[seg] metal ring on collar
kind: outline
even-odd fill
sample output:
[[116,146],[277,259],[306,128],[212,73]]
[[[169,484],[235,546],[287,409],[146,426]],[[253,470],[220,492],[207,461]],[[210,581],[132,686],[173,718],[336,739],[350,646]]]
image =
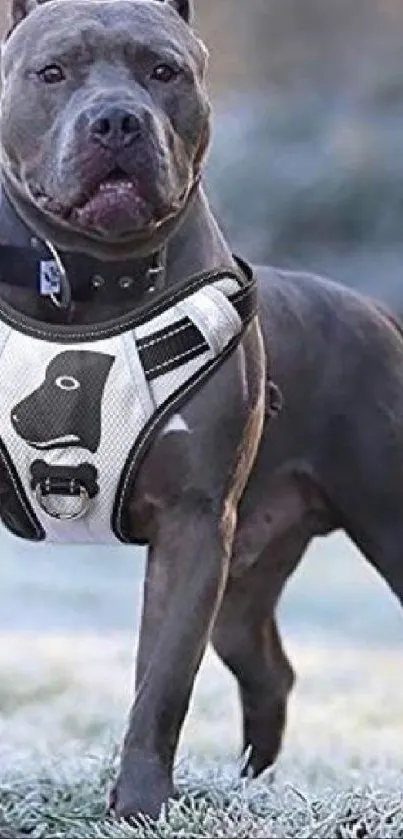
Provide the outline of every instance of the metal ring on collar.
[[58,252],[50,240],[45,240],[45,244],[55,260],[60,279],[60,297],[54,293],[50,294],[50,298],[52,302],[57,308],[64,309],[68,309],[71,304],[71,289],[66,270]]
[[[61,521],[68,521],[77,520],[83,517],[86,513],[90,504],[90,498],[87,490],[84,486],[80,485],[79,494],[77,498],[79,505],[77,509],[69,513],[60,513],[57,511],[52,509],[44,500],[49,497],[48,493],[44,495],[40,484],[38,483],[35,489],[35,496],[38,503],[42,510],[51,518]],[[71,498],[72,496],[66,496]]]

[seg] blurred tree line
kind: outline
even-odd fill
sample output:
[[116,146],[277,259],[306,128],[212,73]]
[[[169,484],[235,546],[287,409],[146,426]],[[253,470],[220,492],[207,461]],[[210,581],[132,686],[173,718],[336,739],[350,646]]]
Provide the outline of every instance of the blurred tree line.
[[403,31],[403,4],[399,0],[292,0],[195,0],[199,30],[212,48],[211,68],[214,90],[221,92],[233,88],[241,89],[272,88],[284,91],[313,89],[317,92],[348,90],[354,96],[364,95],[374,85],[378,93],[383,94],[385,63],[398,62],[400,71],[403,67],[401,44]]
[[196,0],[199,28],[211,48],[211,79],[217,119],[209,176],[214,205],[233,243],[251,259],[328,273],[339,279],[381,297],[400,310],[403,306],[403,2],[395,0],[292,0]]

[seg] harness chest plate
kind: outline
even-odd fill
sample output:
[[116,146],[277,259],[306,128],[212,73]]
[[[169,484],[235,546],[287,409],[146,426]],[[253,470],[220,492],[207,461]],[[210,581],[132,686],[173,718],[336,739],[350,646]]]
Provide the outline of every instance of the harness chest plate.
[[181,294],[173,293],[145,319],[122,321],[116,325],[65,333],[20,321],[11,310],[0,305],[0,517],[14,534],[30,539],[62,543],[103,543],[135,541],[128,525],[127,506],[139,464],[153,437],[196,387],[200,386],[238,342],[244,329],[256,312],[255,286],[253,278],[224,269],[196,279]]

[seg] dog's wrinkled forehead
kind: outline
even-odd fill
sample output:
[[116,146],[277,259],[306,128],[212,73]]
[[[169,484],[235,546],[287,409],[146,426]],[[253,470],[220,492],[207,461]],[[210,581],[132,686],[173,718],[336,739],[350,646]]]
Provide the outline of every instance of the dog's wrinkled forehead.
[[64,57],[73,61],[79,57],[83,61],[124,59],[127,63],[135,59],[134,51],[152,47],[156,53],[168,50],[172,56],[187,62],[197,74],[203,72],[207,51],[188,24],[169,3],[163,0],[48,0],[38,4],[13,30],[3,46],[2,55],[3,72],[6,77],[15,62],[22,64],[27,62],[32,65],[39,61],[54,60],[62,53]]

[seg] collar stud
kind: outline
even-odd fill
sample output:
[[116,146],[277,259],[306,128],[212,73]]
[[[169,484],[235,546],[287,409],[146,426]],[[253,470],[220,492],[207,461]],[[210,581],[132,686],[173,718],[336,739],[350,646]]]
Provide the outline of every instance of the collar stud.
[[122,276],[119,280],[119,285],[122,290],[129,290],[133,285],[134,281],[133,277],[127,276]]
[[99,274],[95,274],[91,279],[91,283],[92,287],[96,290],[102,288],[105,282],[103,277]]

